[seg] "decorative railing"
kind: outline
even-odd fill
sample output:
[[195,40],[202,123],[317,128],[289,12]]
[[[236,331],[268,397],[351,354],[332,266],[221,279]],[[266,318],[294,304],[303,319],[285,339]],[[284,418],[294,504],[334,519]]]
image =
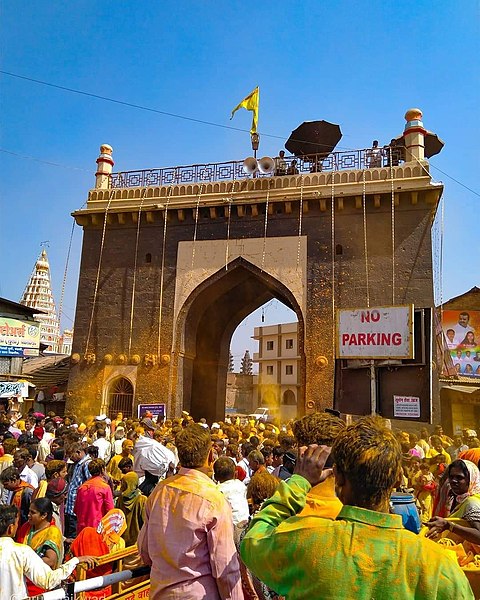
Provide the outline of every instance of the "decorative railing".
[[288,156],[281,159],[276,158],[274,171],[267,173],[257,171],[253,174],[245,171],[243,161],[233,161],[221,163],[213,163],[120,172],[111,174],[111,188],[122,188],[160,186],[232,180],[242,180],[254,177],[266,177],[312,173],[325,171],[356,170],[397,166],[404,160],[404,149],[385,147],[375,152],[369,149],[334,152],[327,155],[322,154],[305,157]]

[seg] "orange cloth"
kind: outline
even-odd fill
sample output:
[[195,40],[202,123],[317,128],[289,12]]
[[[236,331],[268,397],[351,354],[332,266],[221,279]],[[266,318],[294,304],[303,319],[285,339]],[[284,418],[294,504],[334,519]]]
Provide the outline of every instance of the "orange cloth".
[[[97,533],[96,529],[92,527],[85,527],[73,542],[70,548],[70,553],[76,557],[88,555],[93,556],[103,556],[109,554],[109,549],[107,545],[103,540],[101,534]],[[87,578],[92,578],[98,576],[104,576],[113,572],[112,563],[104,565],[98,566],[93,569],[87,571]],[[112,594],[111,585],[103,589],[84,593],[87,599],[104,598]]]
[[468,460],[478,466],[478,464],[480,460],[480,448],[470,448],[470,449],[463,451],[458,455],[458,459]]

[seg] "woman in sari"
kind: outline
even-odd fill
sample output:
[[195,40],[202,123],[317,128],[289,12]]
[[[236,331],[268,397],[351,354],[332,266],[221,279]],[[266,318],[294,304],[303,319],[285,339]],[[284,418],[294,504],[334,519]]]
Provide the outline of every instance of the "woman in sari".
[[121,482],[120,495],[117,502],[117,507],[124,512],[126,519],[126,529],[123,536],[127,547],[135,544],[145,519],[145,504],[147,499],[138,488],[139,479],[137,474],[132,471],[122,476]]
[[[63,558],[63,537],[61,532],[56,526],[52,517],[53,513],[53,507],[51,501],[47,498],[43,497],[32,500],[28,514],[28,521],[21,526],[16,535],[16,541],[30,546],[53,571],[61,565]],[[31,581],[27,580],[27,587],[29,596],[36,596],[46,591],[34,585]]]
[[447,480],[442,487],[445,492],[442,500],[443,506],[436,506],[436,512],[446,517],[435,516],[427,524],[429,531],[426,536],[435,539],[439,537],[444,531],[449,530],[460,539],[471,543],[480,549],[480,471],[475,464],[467,460],[457,459],[448,466],[447,473]]

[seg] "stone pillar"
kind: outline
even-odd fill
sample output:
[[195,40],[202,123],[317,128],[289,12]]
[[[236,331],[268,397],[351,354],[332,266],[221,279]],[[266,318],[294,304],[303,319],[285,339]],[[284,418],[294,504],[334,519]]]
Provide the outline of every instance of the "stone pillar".
[[112,157],[113,148],[107,144],[102,144],[100,147],[100,156],[96,159],[97,167],[95,188],[100,189],[108,189],[110,186],[110,177],[114,164]]
[[406,150],[406,155],[405,160],[408,161],[425,160],[424,150],[426,130],[424,129],[422,119],[423,115],[421,109],[414,108],[407,111],[405,115],[405,118],[407,122],[403,134]]

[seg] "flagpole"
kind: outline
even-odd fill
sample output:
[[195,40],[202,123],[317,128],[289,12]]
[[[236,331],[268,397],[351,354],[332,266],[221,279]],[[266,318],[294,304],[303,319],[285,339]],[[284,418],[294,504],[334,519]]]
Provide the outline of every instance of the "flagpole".
[[251,134],[251,141],[252,149],[254,153],[254,157],[256,160],[257,156],[257,151],[259,147],[259,142],[260,138],[259,134],[255,132]]

